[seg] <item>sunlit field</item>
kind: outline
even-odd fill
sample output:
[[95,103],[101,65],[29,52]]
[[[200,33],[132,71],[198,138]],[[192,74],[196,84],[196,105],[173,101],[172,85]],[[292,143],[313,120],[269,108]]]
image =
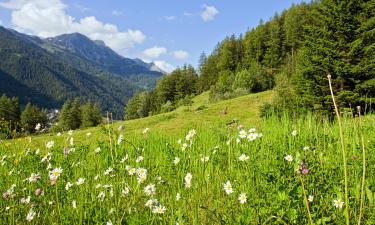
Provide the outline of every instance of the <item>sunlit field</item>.
[[362,171],[363,166],[361,137],[363,137],[366,154],[366,179],[364,189],[364,201],[361,221],[365,224],[375,224],[375,210],[373,200],[375,192],[375,118],[371,116],[360,118],[345,117],[343,122],[348,171],[349,202],[345,202],[343,164],[337,123],[319,119],[311,115],[300,119],[280,118],[272,117],[260,122],[257,127],[241,125],[241,121],[227,125],[185,127],[179,132],[184,135],[166,134],[152,127],[136,132],[130,132],[118,125],[106,125],[99,132],[103,139],[97,139],[91,132],[77,136],[76,131],[53,134],[40,139],[37,145],[33,142],[33,138],[0,143],[0,173],[1,177],[0,224],[278,224],[345,224],[344,209],[348,203],[351,224],[357,224],[360,212]]

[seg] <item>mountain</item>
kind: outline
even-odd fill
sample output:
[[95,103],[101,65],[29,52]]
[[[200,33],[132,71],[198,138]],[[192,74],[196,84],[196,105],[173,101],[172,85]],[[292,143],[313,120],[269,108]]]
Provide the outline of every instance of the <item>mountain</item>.
[[148,89],[153,87],[160,76],[164,73],[153,64],[152,66],[144,62],[140,64],[139,60],[134,60],[121,56],[105,45],[104,41],[92,40],[85,36],[79,33],[73,33],[71,34],[65,34],[50,38],[44,39],[45,43],[41,46],[57,55],[56,56],[61,58],[72,64],[76,63],[75,59],[73,63],[70,53],[81,58],[81,59],[89,62],[99,70],[101,70],[115,74],[127,78],[138,85]]
[[29,102],[47,108],[60,107],[66,99],[78,97],[85,101],[89,100],[100,103],[103,111],[111,111],[117,119],[122,117],[124,105],[133,94],[153,85],[163,74],[159,72],[152,71],[130,59],[120,56],[102,43],[98,41],[93,41],[80,34],[69,34],[50,39],[41,39],[37,37],[23,34],[0,26],[0,94],[4,93],[9,96],[18,96],[22,104]]
[[134,58],[136,59],[133,59],[133,61],[142,66],[147,68],[152,71],[159,72],[164,74],[168,73],[166,72],[161,69],[153,62],[148,63],[138,58]]

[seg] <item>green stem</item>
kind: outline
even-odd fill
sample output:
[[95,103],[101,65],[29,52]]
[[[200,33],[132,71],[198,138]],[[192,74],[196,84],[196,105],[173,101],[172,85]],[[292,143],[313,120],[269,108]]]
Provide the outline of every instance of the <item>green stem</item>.
[[365,197],[365,192],[364,192],[366,172],[366,154],[365,149],[363,132],[362,125],[362,121],[360,111],[360,107],[358,106],[359,117],[360,123],[360,130],[362,150],[362,161],[363,166],[361,188],[361,193],[360,208],[358,221],[358,225],[362,224],[361,223],[362,216]]
[[306,194],[306,191],[304,187],[303,179],[299,176],[298,175],[299,180],[300,180],[303,193],[304,197],[304,200],[308,214],[309,220],[309,224],[313,225],[311,224],[313,224],[311,215],[309,207],[309,205]]

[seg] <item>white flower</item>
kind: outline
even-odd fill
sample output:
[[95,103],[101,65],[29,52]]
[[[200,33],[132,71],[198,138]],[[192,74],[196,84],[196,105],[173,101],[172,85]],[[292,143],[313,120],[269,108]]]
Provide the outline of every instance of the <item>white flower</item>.
[[229,195],[229,194],[233,193],[233,189],[231,184],[230,181],[228,181],[222,186],[224,187],[224,191]]
[[137,180],[139,184],[144,182],[146,180],[147,176],[147,174],[140,174],[139,176],[138,174]]
[[110,220],[108,221],[107,221],[106,225],[113,225],[112,221]]
[[21,200],[21,203],[25,204],[29,204],[30,202],[31,197],[29,196],[26,198],[21,198],[20,202]]
[[59,133],[56,134],[58,137],[61,136],[61,132],[57,132]]
[[79,178],[76,183],[77,186],[82,185],[84,183],[85,179],[83,178]]
[[193,137],[197,134],[196,133],[195,129],[193,129],[189,131],[185,138],[186,141],[192,141]]
[[175,157],[174,161],[173,159],[173,164],[176,165],[180,162],[180,158],[179,157]]
[[247,156],[244,152],[239,158],[240,161],[245,161],[249,160],[249,156]]
[[256,133],[249,133],[247,137],[247,138],[249,141],[253,141],[257,139],[256,138],[258,137],[258,134]]
[[136,168],[133,168],[129,167],[127,171],[128,171],[129,175],[132,175],[136,173],[137,172]]
[[76,205],[76,200],[73,200],[72,202],[72,206],[75,210],[77,206]]
[[177,193],[176,196],[176,201],[179,201],[181,198],[180,193]]
[[61,174],[63,170],[61,167],[59,168],[55,168],[54,170],[50,171],[49,175],[51,180],[56,180]]
[[180,138],[177,142],[180,146],[182,142],[182,141]]
[[158,203],[159,202],[155,199],[152,199],[148,200],[145,204],[146,207],[151,208],[153,207],[153,205]]
[[72,129],[71,131],[70,129],[68,132],[68,136],[69,134],[71,136],[73,133]]
[[144,160],[144,157],[143,156],[139,156],[138,158],[137,156],[136,163],[138,163]]
[[336,199],[332,201],[334,202],[333,203],[336,208],[342,208],[344,204],[343,200],[342,202],[341,199]]
[[247,132],[245,130],[241,130],[239,133],[239,137],[242,139],[246,138],[247,136]]
[[89,137],[93,134],[90,132],[89,132],[85,134],[87,135],[85,136]]
[[308,151],[306,150],[310,150],[310,147],[309,146],[305,146],[304,145],[303,150]]
[[113,168],[109,167],[106,171],[105,169],[104,175],[108,175],[114,171]]
[[118,145],[122,143],[123,139],[123,135],[121,133],[118,138],[117,143]]
[[130,189],[127,185],[122,191],[122,193],[124,197],[130,192]]
[[34,212],[32,208],[31,208],[28,213],[26,217],[26,220],[29,221],[33,220],[34,217],[36,213]]
[[95,150],[95,153],[100,153],[101,152],[101,148],[99,147],[98,146]]
[[39,148],[35,150],[35,154],[38,155],[40,153],[40,149]]
[[156,214],[164,214],[166,210],[166,207],[165,207],[161,205],[157,205],[159,206],[155,206],[153,210],[153,213]]
[[284,158],[286,161],[291,162],[293,161],[293,156],[291,155],[286,155]]
[[67,182],[65,186],[65,190],[67,191],[74,185],[72,183],[68,182]]
[[48,141],[46,144],[46,148],[49,149],[51,149],[54,145],[54,141]]
[[246,203],[247,199],[247,195],[245,193],[241,193],[238,198],[238,199],[242,205],[243,204]]
[[149,128],[145,128],[142,133],[145,134],[147,134],[148,133],[150,129]]
[[72,147],[74,144],[74,139],[75,138],[71,137],[69,139],[69,143]]
[[39,173],[35,174],[36,173],[31,173],[30,177],[25,180],[28,180],[29,184],[30,183],[36,182],[39,178],[40,180],[40,174]]
[[99,199],[102,201],[104,200],[105,196],[105,191],[104,193],[103,191],[99,193],[97,197]]
[[186,188],[190,188],[191,187],[192,175],[191,173],[187,173],[187,174],[184,179],[185,181],[185,186]]
[[128,154],[126,154],[125,157],[123,157],[120,162],[120,163],[124,163],[128,158]]
[[144,189],[144,191],[147,196],[154,195],[155,195],[155,193],[156,189],[154,184],[151,184],[147,185]]
[[208,162],[210,158],[208,157],[210,156],[203,156],[201,159],[202,162]]
[[49,161],[51,159],[52,155],[53,154],[49,152],[42,158],[41,162]]
[[293,130],[291,133],[292,136],[296,136],[297,134],[297,130]]
[[39,122],[37,125],[36,123],[35,130],[38,131],[39,131],[41,127],[41,124]]
[[311,202],[313,202],[314,196],[315,195],[309,195],[308,197],[308,201]]
[[256,132],[256,128],[251,128],[250,130],[249,128],[249,133],[255,133]]
[[137,171],[136,170],[138,176],[143,176],[147,175],[147,169],[143,168],[138,168]]

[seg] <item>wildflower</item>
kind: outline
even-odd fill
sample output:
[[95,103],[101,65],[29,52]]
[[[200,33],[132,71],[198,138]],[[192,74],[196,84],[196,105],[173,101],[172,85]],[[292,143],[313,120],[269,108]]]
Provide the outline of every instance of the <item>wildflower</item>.
[[241,130],[239,133],[239,137],[242,139],[246,138],[247,136],[247,132],[245,130]]
[[62,168],[61,170],[61,166],[60,168],[55,168],[55,169],[51,171],[49,175],[51,180],[56,180],[61,174],[63,170]]
[[286,155],[284,158],[286,161],[291,162],[293,161],[293,156],[291,155]]
[[76,205],[76,200],[73,200],[72,202],[72,206],[75,210],[77,206]]
[[241,193],[238,198],[238,199],[242,205],[243,204],[246,203],[247,199],[247,195],[245,193]]
[[97,197],[99,199],[101,200],[99,201],[103,201],[105,197],[105,191],[104,193],[103,191],[99,193]]
[[113,225],[112,221],[110,220],[108,221],[107,221],[106,225]]
[[67,182],[65,186],[65,190],[67,191],[74,185],[72,183],[68,182]]
[[247,156],[244,152],[239,158],[240,161],[245,161],[249,160],[249,156]]
[[100,153],[101,152],[101,148],[99,147],[98,146],[95,150],[95,153]]
[[139,156],[138,158],[137,156],[136,163],[142,162],[144,159],[144,157],[143,156]]
[[240,141],[240,138],[236,138],[236,142],[237,144],[240,143],[241,139]]
[[156,214],[164,214],[166,210],[166,207],[165,207],[161,205],[157,206],[155,206],[153,210],[153,213]]
[[48,152],[47,153],[41,160],[41,162],[50,161],[52,156],[52,153]]
[[43,192],[41,188],[37,188],[35,191],[35,196],[38,196],[42,194]]
[[21,200],[20,200],[22,204],[29,204],[30,202],[31,197],[29,196],[26,198],[21,198]]
[[113,168],[109,167],[106,171],[105,169],[104,175],[108,175],[114,171]]
[[130,189],[127,185],[122,191],[122,193],[124,197],[130,192]]
[[128,158],[128,154],[126,154],[125,157],[123,157],[120,162],[120,163],[124,163]]
[[82,185],[84,183],[85,179],[83,178],[79,178],[76,183],[77,186]]
[[4,200],[5,199],[8,199],[9,195],[10,194],[6,191],[7,192],[4,192],[2,196]]
[[90,132],[89,132],[85,134],[87,135],[85,136],[89,137],[93,134]]
[[187,143],[183,143],[182,148],[181,146],[182,151],[185,151],[188,146],[188,144]]
[[72,136],[73,132],[74,131],[70,130],[68,131],[68,135]]
[[293,130],[291,133],[292,136],[296,136],[297,134],[297,130]]
[[146,207],[151,208],[153,207],[153,204],[157,204],[158,203],[156,199],[149,199],[145,204]]
[[49,149],[51,149],[54,145],[54,141],[48,141],[46,144],[46,148]]
[[148,175],[147,174],[147,169],[143,168],[138,168],[137,171],[138,176]]
[[344,202],[340,200],[342,199],[336,199],[332,201],[334,202],[333,203],[336,208],[340,208],[341,210],[342,206],[343,208]]
[[224,187],[224,191],[229,195],[229,194],[233,193],[233,189],[231,184],[230,181],[228,181],[222,186]]
[[38,155],[40,153],[40,149],[39,148],[35,150],[35,154]]
[[118,138],[117,143],[118,145],[122,143],[123,139],[123,135],[121,133]]
[[180,158],[179,157],[175,157],[174,161],[173,159],[173,164],[176,165],[180,162]]
[[255,133],[256,132],[256,128],[251,128],[250,130],[249,128],[249,133]]
[[29,221],[33,220],[33,219],[35,215],[35,213],[32,208],[31,208],[28,213],[26,217],[26,220]]
[[184,179],[185,181],[185,186],[186,188],[190,188],[191,187],[192,175],[191,173],[187,173],[187,174]]
[[304,159],[301,163],[300,161],[300,166],[298,172],[299,173],[305,175],[306,175],[310,172],[309,171],[307,164],[305,160]]
[[144,191],[147,196],[154,195],[155,195],[155,193],[156,189],[154,184],[151,184],[147,185],[144,189]]
[[26,179],[29,183],[33,183],[37,181],[39,178],[40,180],[40,174],[39,173],[35,174],[36,173],[31,173],[30,177]]
[[38,131],[39,131],[41,127],[41,124],[39,122],[37,125],[36,123],[35,130]]
[[196,135],[196,131],[197,130],[193,129],[189,131],[185,138],[186,141],[192,141],[193,137]]
[[138,171],[134,168],[129,168],[128,171],[129,175],[132,175],[136,173]]
[[144,135],[148,133],[150,129],[149,128],[145,128],[142,133],[144,134]]
[[182,142],[182,140],[180,139],[176,142],[180,145]]
[[124,126],[122,125],[120,125],[117,130],[120,132],[124,129]]
[[141,174],[139,175],[138,175],[137,179],[138,183],[143,183],[147,178],[147,174]]
[[74,144],[74,139],[75,138],[71,137],[69,139],[69,143],[72,147]]
[[315,195],[309,195],[308,197],[308,201],[311,202],[313,202],[314,196]]
[[180,193],[177,193],[176,196],[176,201],[179,201],[181,198]]
[[310,150],[310,147],[309,146],[305,146],[304,145],[303,150],[308,151],[306,150]]
[[58,137],[61,136],[61,132],[57,132],[59,133],[56,134]]
[[258,136],[257,133],[249,133],[247,137],[247,138],[249,141],[253,141],[257,139]]
[[204,162],[208,162],[210,158],[208,157],[210,156],[205,156],[201,158],[201,161]]

